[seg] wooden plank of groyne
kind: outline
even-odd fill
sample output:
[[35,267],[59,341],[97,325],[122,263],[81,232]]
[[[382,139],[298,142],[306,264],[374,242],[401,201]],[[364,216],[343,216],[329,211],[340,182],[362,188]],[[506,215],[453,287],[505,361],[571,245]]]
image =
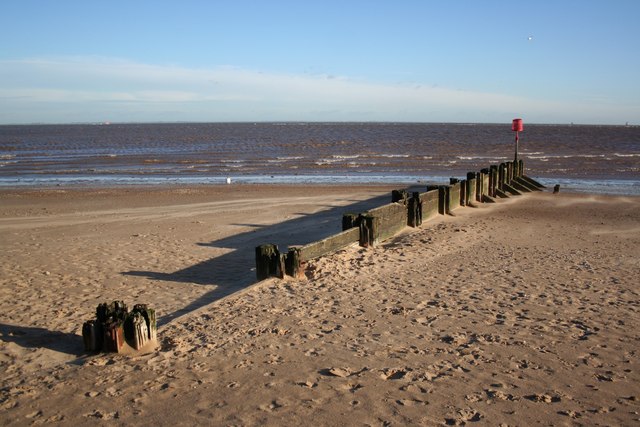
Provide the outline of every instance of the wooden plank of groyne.
[[360,231],[358,227],[354,227],[341,232],[318,241],[310,243],[298,248],[299,254],[301,261],[307,261],[334,252],[359,241],[360,235]]
[[362,215],[367,222],[366,226],[369,230],[371,238],[368,243],[374,245],[393,236],[407,226],[408,220],[408,209],[404,204],[396,203],[391,203],[371,210]]
[[422,202],[422,218],[423,222],[437,215],[438,215],[438,200],[439,190],[435,189],[436,190],[430,190],[424,193],[420,193],[420,197]]

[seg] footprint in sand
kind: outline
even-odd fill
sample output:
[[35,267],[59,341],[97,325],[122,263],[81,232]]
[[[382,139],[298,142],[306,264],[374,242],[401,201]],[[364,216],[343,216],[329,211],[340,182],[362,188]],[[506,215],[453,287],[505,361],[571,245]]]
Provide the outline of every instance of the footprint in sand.
[[281,402],[280,404],[277,400],[273,400],[272,402],[267,405],[262,405],[261,404],[260,409],[264,411],[275,411],[285,406]]
[[484,391],[489,399],[495,399],[507,401],[515,401],[519,400],[518,398],[510,394],[502,392],[503,391],[490,389],[485,389]]
[[298,386],[309,388],[309,389],[317,387],[318,383],[310,380],[309,381],[301,382],[297,382],[296,385],[300,385]]
[[321,374],[327,376],[332,376],[344,378],[358,375],[368,370],[366,367],[358,371],[354,371],[350,368],[346,367],[340,368],[332,367],[334,368],[324,369],[318,372]]
[[358,390],[364,387],[363,385],[357,383],[353,383],[349,382],[344,387],[344,388],[352,393],[354,393]]
[[456,426],[460,425],[464,425],[468,422],[477,422],[481,420],[484,416],[479,412],[472,409],[468,408],[458,410],[455,418],[445,418],[445,425],[452,425]]
[[26,418],[31,419],[33,419],[41,417],[43,414],[44,413],[40,410],[26,415]]
[[120,416],[119,413],[120,412],[104,413],[98,410],[94,410],[94,411],[88,414],[85,414],[85,417],[90,418],[96,418],[106,420],[119,419]]
[[556,403],[561,401],[561,397],[556,395],[554,396],[547,394],[534,394],[530,395],[524,396],[525,399],[535,402],[540,403]]
[[329,368],[329,369],[321,371],[322,374],[344,378],[348,377],[352,374],[352,370],[349,368]]
[[575,419],[579,418],[583,415],[579,412],[568,410],[560,410],[562,411],[558,411],[558,414],[570,417],[570,418]]
[[402,406],[421,406],[428,405],[428,402],[426,401],[421,400],[417,399],[398,399],[400,400],[396,400],[396,403]]
[[397,380],[402,378],[408,373],[409,369],[405,369],[388,368],[381,370],[381,374],[380,377],[385,380]]

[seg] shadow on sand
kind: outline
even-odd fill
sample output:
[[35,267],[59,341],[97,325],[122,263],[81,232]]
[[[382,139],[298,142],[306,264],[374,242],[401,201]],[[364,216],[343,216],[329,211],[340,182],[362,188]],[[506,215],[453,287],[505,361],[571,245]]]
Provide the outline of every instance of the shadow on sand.
[[312,214],[304,214],[294,219],[271,225],[244,224],[253,228],[249,231],[210,242],[200,242],[195,244],[212,247],[232,249],[231,252],[174,272],[134,271],[123,272],[124,275],[147,277],[154,280],[194,283],[204,285],[217,285],[214,290],[205,294],[182,309],[159,317],[157,326],[162,326],[177,318],[240,290],[256,282],[255,263],[255,247],[265,243],[277,244],[282,251],[293,245],[302,245],[316,241],[341,231],[342,214],[349,212],[359,213],[390,202],[390,194],[362,201],[354,201],[352,205],[340,206],[327,206],[325,210]]
[[56,331],[51,331],[45,328],[20,326],[4,324],[0,324],[0,340],[7,342],[12,342],[24,348],[45,348],[70,355],[79,357],[84,353],[83,342],[76,334]]

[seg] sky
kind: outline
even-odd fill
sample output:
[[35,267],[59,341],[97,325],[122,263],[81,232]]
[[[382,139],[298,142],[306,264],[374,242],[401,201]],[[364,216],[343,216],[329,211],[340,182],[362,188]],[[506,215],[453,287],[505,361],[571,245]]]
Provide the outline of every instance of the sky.
[[528,0],[524,1],[460,0],[320,0],[208,0],[145,1],[1,0],[0,5],[0,124],[107,122],[165,122],[340,121],[503,123],[518,117],[530,123],[640,124],[640,0]]

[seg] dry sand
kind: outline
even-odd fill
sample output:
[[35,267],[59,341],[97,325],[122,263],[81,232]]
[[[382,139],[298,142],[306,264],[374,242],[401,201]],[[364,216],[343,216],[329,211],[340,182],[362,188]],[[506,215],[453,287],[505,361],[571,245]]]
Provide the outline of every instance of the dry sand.
[[[260,243],[301,244],[338,232],[342,213],[387,203],[391,187],[351,187],[219,186],[169,189],[2,191],[0,202],[0,424],[27,425],[59,421],[65,425],[299,425],[306,422],[323,425],[638,425],[640,421],[640,340],[640,198],[539,193],[455,211],[455,216],[435,218],[373,249],[354,246],[310,263],[305,280],[268,280],[254,285],[253,248]],[[142,355],[82,354],[81,322],[92,317],[97,303],[116,299],[152,305],[159,314],[159,348]]]

